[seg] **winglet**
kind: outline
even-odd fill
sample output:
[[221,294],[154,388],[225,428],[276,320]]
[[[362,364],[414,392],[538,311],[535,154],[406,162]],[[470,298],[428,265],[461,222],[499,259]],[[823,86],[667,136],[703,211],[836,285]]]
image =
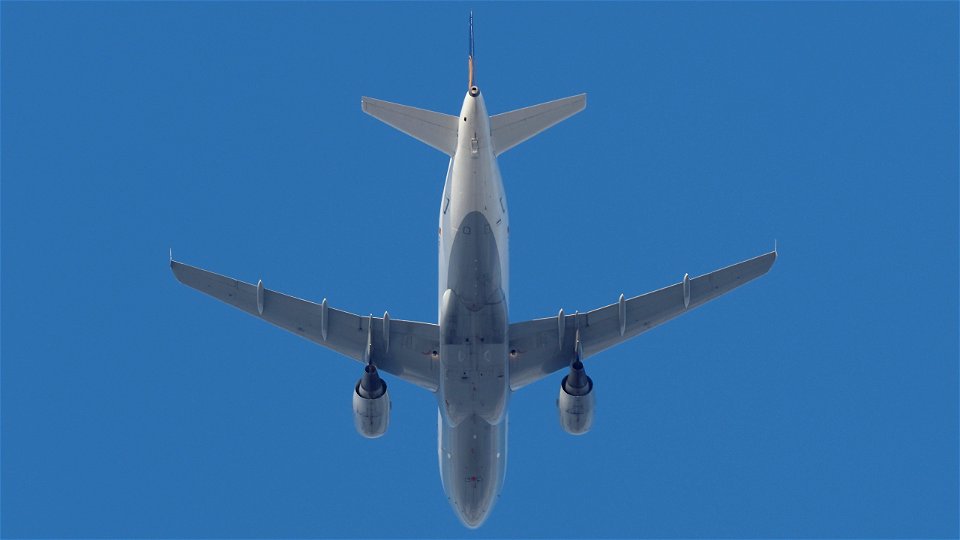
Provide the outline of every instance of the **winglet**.
[[172,248],[173,247],[169,248],[169,261],[172,267],[173,260],[172,253]]
[[773,251],[776,255],[777,253],[777,241],[775,238],[774,249]]

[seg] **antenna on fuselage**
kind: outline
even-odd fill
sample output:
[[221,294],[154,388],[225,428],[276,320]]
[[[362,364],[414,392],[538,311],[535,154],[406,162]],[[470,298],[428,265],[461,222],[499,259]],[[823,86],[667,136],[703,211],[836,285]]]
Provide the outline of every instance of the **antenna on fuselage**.
[[471,94],[475,96],[478,92],[475,79],[475,58],[474,37],[473,12],[471,11],[469,16],[468,55],[468,88]]

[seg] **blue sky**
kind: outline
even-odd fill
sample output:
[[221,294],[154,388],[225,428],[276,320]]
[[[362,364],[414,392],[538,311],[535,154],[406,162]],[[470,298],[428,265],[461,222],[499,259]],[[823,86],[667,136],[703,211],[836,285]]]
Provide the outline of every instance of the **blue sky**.
[[[958,521],[958,3],[756,3],[604,4],[2,3],[2,535],[6,537],[322,537],[331,536],[956,537]],[[167,266],[167,248],[184,261],[356,312],[436,320],[436,232],[445,156],[360,113],[362,94],[450,113],[458,110],[466,85],[466,18],[475,9],[479,83],[493,113],[586,91],[587,110],[501,157],[511,213],[512,320],[592,308],[758,255],[779,242],[780,258],[771,273],[751,285],[587,362],[599,398],[595,428],[587,437],[567,437],[558,426],[554,405],[560,374],[524,389],[511,399],[508,477],[500,500],[480,532],[464,530],[444,499],[437,470],[434,396],[394,379],[392,423],[384,439],[366,441],[353,432],[349,396],[361,367],[177,284]]]

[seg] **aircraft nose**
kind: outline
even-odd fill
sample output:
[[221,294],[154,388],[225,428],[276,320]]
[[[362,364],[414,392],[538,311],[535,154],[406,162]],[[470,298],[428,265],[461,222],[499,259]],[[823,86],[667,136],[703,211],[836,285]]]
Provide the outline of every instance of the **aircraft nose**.
[[458,516],[467,528],[475,529],[481,526],[489,514],[489,507],[484,507],[477,505],[469,505],[465,506],[461,505],[457,509]]
[[492,491],[488,489],[464,489],[455,495],[451,502],[452,502],[458,516],[465,526],[472,529],[480,527],[487,518],[494,503],[495,497]]

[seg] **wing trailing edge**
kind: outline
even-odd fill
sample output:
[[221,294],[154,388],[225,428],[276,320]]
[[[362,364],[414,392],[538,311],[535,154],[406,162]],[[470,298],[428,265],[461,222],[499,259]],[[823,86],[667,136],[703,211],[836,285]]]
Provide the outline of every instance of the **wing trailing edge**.
[[[565,314],[562,309],[557,316],[510,324],[509,330],[511,354],[510,365],[510,386],[513,391],[570,365],[577,356],[577,346],[581,347],[581,358],[585,359],[632,338],[725,294],[767,273],[777,259],[777,252],[773,251],[694,278],[685,275],[681,282],[632,298],[622,298],[617,302],[585,313]],[[575,335],[581,335],[580,344],[576,343]]]
[[170,266],[176,279],[186,285],[262,320],[364,364],[371,360],[378,369],[433,392],[439,388],[439,365],[437,354],[439,347],[439,328],[436,324],[392,319],[385,312],[384,317],[362,316],[329,306],[326,299],[319,304],[265,288],[261,279],[257,284],[249,283],[176,261],[171,258]]

